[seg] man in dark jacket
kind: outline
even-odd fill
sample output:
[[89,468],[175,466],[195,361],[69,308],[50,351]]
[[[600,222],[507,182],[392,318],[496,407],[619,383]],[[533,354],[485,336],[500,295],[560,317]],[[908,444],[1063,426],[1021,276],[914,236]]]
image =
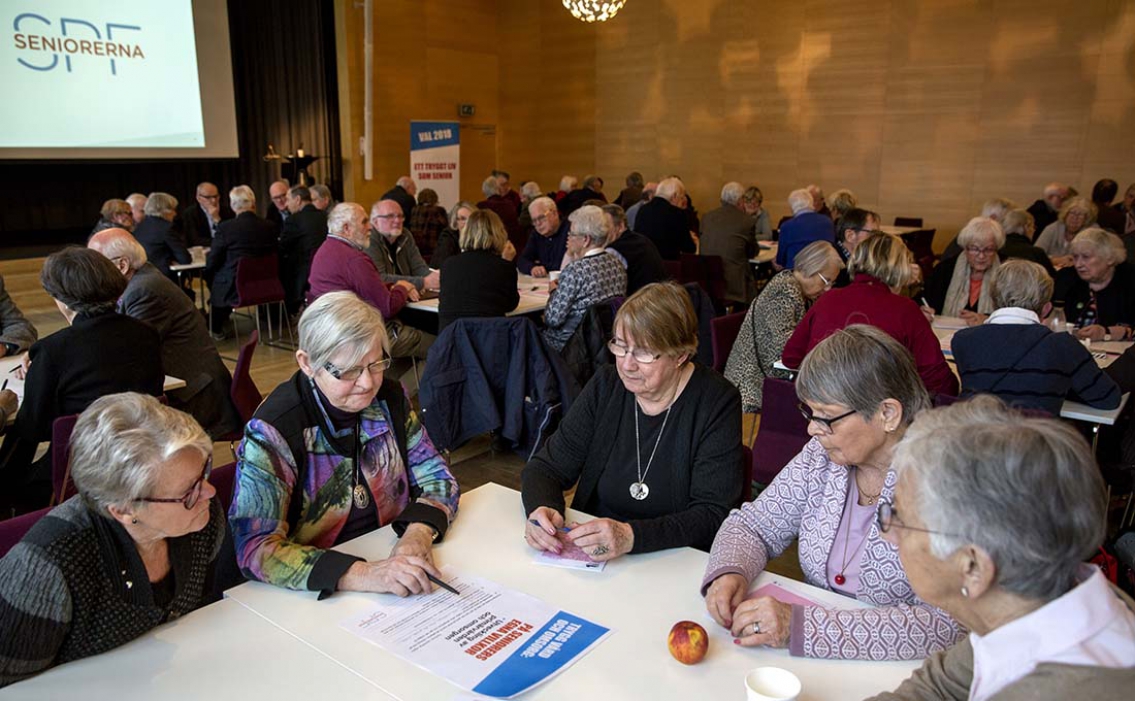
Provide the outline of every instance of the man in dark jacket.
[[305,186],[294,186],[289,191],[287,205],[291,215],[281,230],[279,240],[280,279],[285,291],[286,306],[289,316],[297,314],[303,305],[305,299],[312,257],[327,236],[327,214],[314,206],[310,190]]
[[211,284],[212,326],[210,330],[215,339],[224,339],[225,325],[238,301],[236,285],[236,270],[238,261],[245,257],[260,257],[271,253],[276,249],[277,228],[255,214],[255,195],[250,187],[242,185],[230,190],[229,199],[236,215],[234,219],[224,222],[219,226],[207,259],[204,274],[206,280]]
[[171,280],[176,280],[176,276],[170,269],[171,263],[188,264],[192,262],[192,257],[179,230],[175,224],[177,199],[167,193],[156,192],[149,194],[144,210],[145,216],[135,229],[134,236],[145,250],[149,261],[164,275]]
[[755,220],[742,209],[741,199],[745,191],[744,186],[737,182],[729,182],[723,188],[721,194],[721,206],[703,215],[700,238],[702,255],[716,255],[721,257],[725,276],[725,296],[727,300],[747,305],[757,293],[752,279],[750,259],[757,251]]
[[575,211],[589,201],[596,200],[606,203],[607,199],[602,190],[604,184],[602,178],[596,175],[587,175],[584,179],[582,188],[570,192],[558,203],[558,207],[561,219],[566,219]]
[[1069,195],[1069,187],[1061,182],[1052,182],[1045,187],[1043,193],[1043,199],[1036,200],[1027,210],[1034,217],[1035,231],[1038,235],[1049,225],[1057,220],[1061,207]]
[[627,269],[627,297],[632,295],[647,284],[664,281],[670,277],[663,260],[656,247],[648,238],[637,232],[627,229],[625,211],[618,205],[609,204],[602,208],[606,216],[610,235],[606,249],[615,254]]
[[381,196],[380,200],[393,200],[399,204],[403,212],[405,220],[409,220],[413,209],[416,203],[415,199],[417,191],[416,185],[410,176],[402,176],[397,181],[394,187],[389,190]]
[[196,202],[182,211],[180,217],[180,229],[184,235],[188,246],[210,247],[217,226],[222,222],[234,216],[230,206],[222,204],[217,186],[209,182],[202,182],[197,185],[195,193]]
[[538,277],[547,277],[549,272],[560,270],[566,250],[567,235],[571,224],[565,220],[561,222],[555,202],[550,197],[538,197],[528,206],[532,217],[536,235],[530,236],[524,249],[517,259],[517,267],[523,273]]
[[527,241],[521,239],[521,229],[519,224],[518,211],[513,203],[502,195],[503,188],[498,177],[491,175],[482,182],[482,191],[486,199],[477,203],[478,209],[490,210],[496,213],[501,220],[509,240],[518,250],[522,250]]
[[652,199],[639,210],[635,223],[635,230],[641,232],[655,244],[664,260],[678,260],[682,252],[695,253],[697,247],[696,240],[691,233],[689,222],[684,208],[687,202],[684,184],[678,178],[672,177],[660,182]]
[[145,251],[129,233],[121,229],[108,229],[93,236],[87,246],[111,260],[127,280],[127,286],[119,301],[120,312],[152,326],[160,335],[162,367],[165,373],[186,381],[186,387],[166,392],[170,405],[193,416],[214,440],[240,429],[242,423],[230,398],[232,379],[208,333],[204,319],[190,299],[146,261]]
[[282,179],[273,182],[269,188],[270,203],[266,209],[265,219],[272,224],[279,230],[283,224],[291,215],[287,208],[287,195],[289,188],[289,184],[287,180]]

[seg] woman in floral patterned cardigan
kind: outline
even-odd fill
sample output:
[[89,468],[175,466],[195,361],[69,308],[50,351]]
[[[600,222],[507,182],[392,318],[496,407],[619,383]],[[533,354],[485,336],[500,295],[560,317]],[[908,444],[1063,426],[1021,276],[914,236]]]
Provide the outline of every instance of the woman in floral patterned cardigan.
[[[875,522],[876,504],[892,496],[896,477],[890,467],[893,451],[916,414],[929,406],[929,398],[907,349],[876,327],[852,325],[823,340],[804,358],[796,387],[813,438],[757,499],[732,512],[717,533],[702,586],[708,611],[719,624],[730,629],[740,645],[786,647],[796,656],[855,659],[919,659],[953,644],[962,636],[958,626],[947,614],[920,601],[910,587],[894,546],[883,539]],[[767,565],[798,538],[800,563],[808,583],[875,605],[849,610],[785,604],[769,597],[745,599],[748,586]]]

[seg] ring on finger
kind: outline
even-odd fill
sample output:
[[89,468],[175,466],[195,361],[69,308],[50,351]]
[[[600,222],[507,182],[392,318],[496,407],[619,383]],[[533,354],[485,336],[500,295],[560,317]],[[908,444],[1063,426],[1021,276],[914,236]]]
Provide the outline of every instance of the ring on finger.
[[592,555],[599,556],[605,554],[609,552],[609,548],[604,545],[599,545],[594,548]]
[[752,634],[756,634],[760,633],[760,626],[759,622],[753,622],[752,625]]

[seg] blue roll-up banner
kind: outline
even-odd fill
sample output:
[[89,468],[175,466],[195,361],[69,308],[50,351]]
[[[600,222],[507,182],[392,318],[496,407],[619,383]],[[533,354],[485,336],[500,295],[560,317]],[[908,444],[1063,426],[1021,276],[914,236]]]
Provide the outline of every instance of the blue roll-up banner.
[[459,122],[410,121],[410,152],[411,176],[419,189],[430,188],[438,194],[440,205],[448,209],[459,200],[460,178],[460,147]]

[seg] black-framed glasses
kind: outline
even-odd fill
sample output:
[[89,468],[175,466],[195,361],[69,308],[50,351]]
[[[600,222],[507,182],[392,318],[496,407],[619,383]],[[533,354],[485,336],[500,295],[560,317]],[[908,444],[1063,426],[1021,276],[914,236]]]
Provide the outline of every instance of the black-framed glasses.
[[608,348],[612,354],[618,358],[625,358],[629,353],[635,361],[640,364],[650,364],[662,357],[662,354],[657,354],[643,348],[637,348],[631,349],[615,339],[611,339],[608,343]]
[[876,524],[880,533],[887,533],[893,528],[898,528],[908,530],[955,537],[960,537],[955,534],[910,526],[903,523],[893,503],[893,497],[883,497],[878,500],[876,515]]
[[549,219],[549,215],[546,213],[532,219],[533,224],[542,224]]
[[821,427],[825,435],[831,435],[834,431],[833,427],[835,423],[858,412],[852,410],[835,417],[827,418],[815,416],[811,408],[805,402],[799,402],[797,407],[803,417],[810,423],[814,422]]
[[156,498],[148,497],[135,499],[136,502],[155,503],[181,503],[186,510],[192,510],[199,500],[203,489],[203,484],[208,478],[212,469],[212,457],[210,456],[206,461],[199,477],[182,497],[174,498]]
[[323,369],[329,374],[337,380],[352,382],[356,382],[365,370],[372,375],[377,375],[389,368],[392,363],[392,359],[387,357],[364,366],[357,366],[345,369],[339,368],[329,361],[323,363]]
[[861,233],[865,233],[869,235],[881,233],[885,233],[879,229],[857,228],[853,230]]
[[966,253],[977,256],[989,256],[996,253],[997,249],[993,247],[984,247],[968,246],[964,249]]

